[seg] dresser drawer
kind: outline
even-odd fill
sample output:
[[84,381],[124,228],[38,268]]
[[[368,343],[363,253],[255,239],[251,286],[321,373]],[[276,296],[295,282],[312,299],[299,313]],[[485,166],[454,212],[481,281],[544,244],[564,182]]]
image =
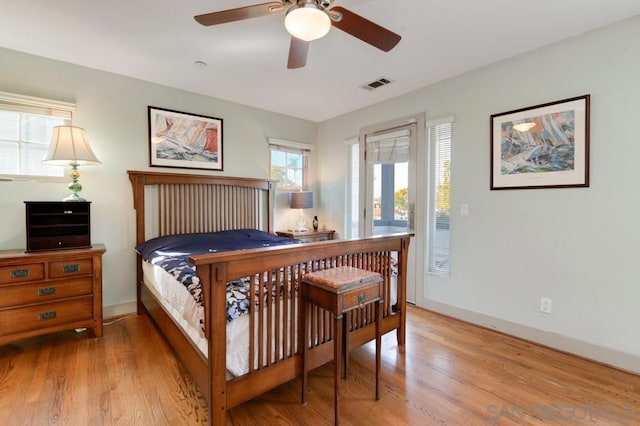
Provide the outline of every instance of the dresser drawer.
[[66,280],[51,281],[40,283],[35,283],[23,284],[0,287],[0,308],[38,303],[48,302],[64,298],[92,294],[93,279],[89,276]]
[[74,276],[77,275],[83,275],[92,274],[93,270],[92,258],[83,259],[49,262],[49,277],[50,279]]
[[342,301],[343,305],[341,310],[345,311],[356,308],[382,298],[380,291],[381,286],[377,283],[373,283],[367,287],[351,290],[343,294]]
[[8,335],[57,326],[57,325],[68,324],[79,321],[88,320],[93,319],[92,296],[82,298],[54,303],[49,303],[13,309],[6,309],[0,310],[0,336]]
[[30,264],[4,266],[0,266],[0,284],[15,283],[39,280],[44,279],[44,269],[45,271],[44,263],[32,263]]

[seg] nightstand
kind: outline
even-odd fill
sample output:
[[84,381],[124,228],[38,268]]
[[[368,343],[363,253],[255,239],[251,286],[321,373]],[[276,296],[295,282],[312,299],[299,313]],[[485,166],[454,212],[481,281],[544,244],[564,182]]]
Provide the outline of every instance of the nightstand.
[[375,304],[375,339],[376,343],[375,380],[375,399],[380,400],[379,378],[380,374],[381,331],[382,313],[380,306],[383,300],[383,279],[379,273],[348,266],[342,266],[334,268],[311,272],[304,275],[301,291],[301,299],[300,322],[302,330],[302,387],[301,400],[304,405],[306,401],[306,392],[308,365],[308,357],[310,336],[307,320],[310,305],[315,305],[333,314],[333,331],[332,336],[334,348],[334,395],[335,425],[339,425],[340,393],[340,376],[341,364],[344,363],[344,377],[347,378],[349,343],[347,325],[343,324],[349,312],[358,308],[362,308],[369,304]]
[[333,240],[334,236],[335,230],[319,230],[317,231],[300,232],[292,231],[279,231],[275,233],[279,236],[295,239],[298,239],[305,242],[312,242],[329,240]]
[[21,339],[49,333],[78,328],[91,328],[95,337],[101,337],[103,333],[102,294],[102,256],[106,250],[102,244],[96,244],[90,248],[31,252],[27,253],[21,250],[8,250],[0,251],[0,346]]

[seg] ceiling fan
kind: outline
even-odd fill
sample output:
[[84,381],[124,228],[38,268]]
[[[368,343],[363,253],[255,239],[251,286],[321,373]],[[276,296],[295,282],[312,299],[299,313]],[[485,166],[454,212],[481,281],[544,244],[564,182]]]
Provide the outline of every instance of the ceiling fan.
[[399,43],[401,36],[342,7],[334,7],[329,9],[334,0],[282,0],[198,15],[194,17],[197,22],[205,26],[215,25],[273,14],[283,12],[286,8],[285,21],[285,27],[291,35],[291,40],[287,68],[291,69],[304,67],[306,63],[310,42],[320,38],[327,34],[331,25],[387,53]]

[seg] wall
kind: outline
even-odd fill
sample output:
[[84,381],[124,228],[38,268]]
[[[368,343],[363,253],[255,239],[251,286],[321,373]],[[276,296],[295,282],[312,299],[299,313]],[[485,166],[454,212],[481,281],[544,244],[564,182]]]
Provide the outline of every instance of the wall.
[[[108,250],[104,258],[104,293],[105,315],[121,313],[135,309],[135,257],[133,249],[135,242],[135,224],[131,188],[126,171],[148,169],[148,105],[222,118],[224,134],[223,157],[224,175],[268,178],[268,157],[267,138],[271,137],[314,144],[316,138],[317,124],[311,122],[112,74],[4,49],[0,49],[0,91],[73,102],[78,105],[72,123],[86,129],[94,151],[103,164],[99,166],[81,168],[82,195],[92,202],[92,242],[103,242]],[[52,182],[0,182],[0,249],[25,247],[24,200],[60,200],[66,195],[66,183]],[[277,195],[276,229],[288,227],[290,211],[286,206],[286,193]],[[183,171],[187,170],[152,168],[156,171]],[[186,172],[203,173],[205,171],[191,170]]]
[[[343,227],[345,162],[335,161],[336,152],[344,152],[343,141],[357,134],[360,128],[425,111],[429,120],[454,114],[452,165],[452,274],[450,278],[426,277],[419,305],[640,373],[640,341],[638,334],[640,293],[638,251],[640,236],[637,225],[640,215],[640,196],[637,160],[640,156],[640,143],[635,125],[639,118],[640,71],[640,16],[613,26],[605,28],[435,84],[418,91],[321,123],[318,135],[318,148],[321,182],[319,195],[322,205],[332,207],[318,213],[342,233]],[[489,118],[492,114],[591,93],[591,186],[587,188],[489,191]],[[553,311],[550,316],[539,312],[540,296],[553,298]],[[459,216],[462,203],[469,204],[470,216]]]

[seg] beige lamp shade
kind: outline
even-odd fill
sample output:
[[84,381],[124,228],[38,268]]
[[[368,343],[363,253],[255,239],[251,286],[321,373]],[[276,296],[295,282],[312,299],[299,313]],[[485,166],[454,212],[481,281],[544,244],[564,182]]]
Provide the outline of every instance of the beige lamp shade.
[[72,180],[66,187],[71,191],[71,195],[63,199],[63,201],[86,201],[78,195],[82,191],[82,186],[79,181],[79,177],[78,166],[101,164],[93,152],[90,146],[84,129],[72,126],[56,126],[53,130],[52,139],[47,152],[42,162],[44,164],[58,166],[71,166],[72,170],[70,174]]
[[53,130],[52,139],[47,152],[42,162],[43,164],[64,166],[69,165],[92,165],[101,164],[93,152],[87,139],[85,130],[83,128],[71,126],[56,126]]

